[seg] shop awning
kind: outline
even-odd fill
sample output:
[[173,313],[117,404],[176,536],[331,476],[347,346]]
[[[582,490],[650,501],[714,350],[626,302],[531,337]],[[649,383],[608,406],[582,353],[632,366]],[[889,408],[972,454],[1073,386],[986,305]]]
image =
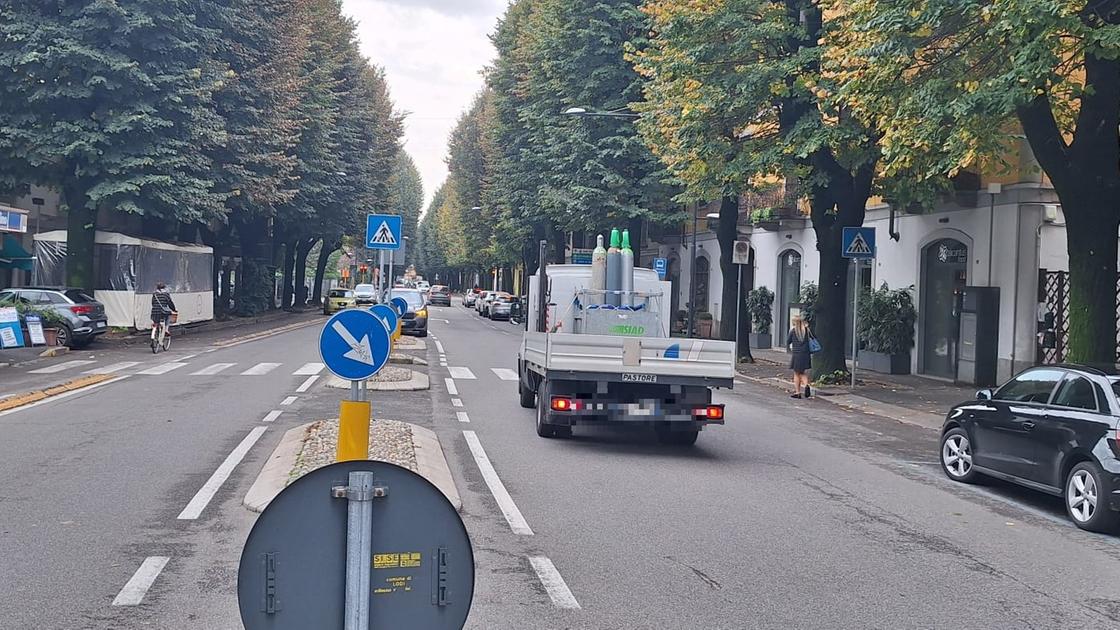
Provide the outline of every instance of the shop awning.
[[20,269],[26,271],[32,271],[34,258],[15,238],[10,235],[3,235],[2,241],[0,241],[0,268],[9,269]]

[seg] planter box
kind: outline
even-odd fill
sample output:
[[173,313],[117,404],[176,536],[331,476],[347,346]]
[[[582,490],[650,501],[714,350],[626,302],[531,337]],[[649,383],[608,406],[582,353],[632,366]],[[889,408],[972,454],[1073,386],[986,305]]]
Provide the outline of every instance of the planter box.
[[910,374],[910,353],[890,355],[864,350],[860,350],[858,357],[858,364],[859,368],[885,374],[900,375]]
[[773,348],[772,333],[749,333],[749,339],[750,347],[760,349],[769,349]]

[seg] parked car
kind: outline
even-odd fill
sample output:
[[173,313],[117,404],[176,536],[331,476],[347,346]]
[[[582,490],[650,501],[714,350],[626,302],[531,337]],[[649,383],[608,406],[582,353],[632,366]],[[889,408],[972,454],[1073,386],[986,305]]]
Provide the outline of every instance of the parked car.
[[433,285],[428,294],[428,302],[432,305],[451,306],[451,293],[450,288],[444,285]]
[[372,305],[376,303],[376,287],[372,284],[358,284],[354,289],[355,305]]
[[103,304],[96,300],[83,290],[70,288],[28,287],[0,290],[0,305],[18,302],[41,308],[50,308],[60,315],[64,321],[58,328],[58,344],[74,348],[81,348],[92,342],[98,336],[108,331],[107,315]]
[[493,298],[487,308],[488,317],[492,320],[509,320],[511,315],[512,307],[515,299],[511,294],[505,293],[498,293]]
[[342,288],[336,288],[329,291],[324,301],[324,315],[330,315],[338,311],[355,306],[356,302],[355,294],[353,290]]
[[477,301],[478,293],[472,290],[467,290],[464,294],[462,301],[463,306],[470,308],[474,307]]
[[1079,527],[1097,532],[1116,531],[1120,523],[1120,406],[1120,376],[1110,376],[1092,368],[1071,364],[1028,368],[994,391],[986,389],[977,392],[977,400],[955,405],[949,412],[942,428],[939,459],[944,473],[954,481],[973,483],[988,475],[1063,498],[1068,517]]
[[414,335],[420,337],[426,337],[428,333],[428,315],[426,299],[418,289],[395,287],[388,294],[387,299],[391,300],[395,297],[401,297],[407,302],[408,308],[401,320],[401,334]]
[[482,291],[479,295],[476,301],[475,308],[477,314],[481,316],[486,316],[486,308],[488,300],[493,296],[495,292],[489,291]]

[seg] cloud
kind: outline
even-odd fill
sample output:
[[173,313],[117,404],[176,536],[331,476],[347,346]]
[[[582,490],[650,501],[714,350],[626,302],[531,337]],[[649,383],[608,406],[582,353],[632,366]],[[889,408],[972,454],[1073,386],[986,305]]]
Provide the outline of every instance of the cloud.
[[425,195],[428,200],[447,175],[445,161],[447,139],[457,119],[483,85],[481,72],[496,54],[488,37],[506,6],[506,0],[343,0],[343,11],[357,21],[362,52],[374,63],[384,68],[393,99],[400,110],[409,112],[405,132],[405,147],[415,160],[424,180]]

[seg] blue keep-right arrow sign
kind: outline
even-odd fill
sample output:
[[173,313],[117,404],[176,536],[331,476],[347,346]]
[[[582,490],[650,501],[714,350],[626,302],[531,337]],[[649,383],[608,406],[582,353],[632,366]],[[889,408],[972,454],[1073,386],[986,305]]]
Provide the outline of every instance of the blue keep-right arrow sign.
[[389,333],[380,319],[369,311],[362,309],[348,309],[338,313],[329,320],[320,334],[319,345],[320,355],[327,368],[338,377],[353,381],[365,380],[376,374],[387,363],[391,347]]

